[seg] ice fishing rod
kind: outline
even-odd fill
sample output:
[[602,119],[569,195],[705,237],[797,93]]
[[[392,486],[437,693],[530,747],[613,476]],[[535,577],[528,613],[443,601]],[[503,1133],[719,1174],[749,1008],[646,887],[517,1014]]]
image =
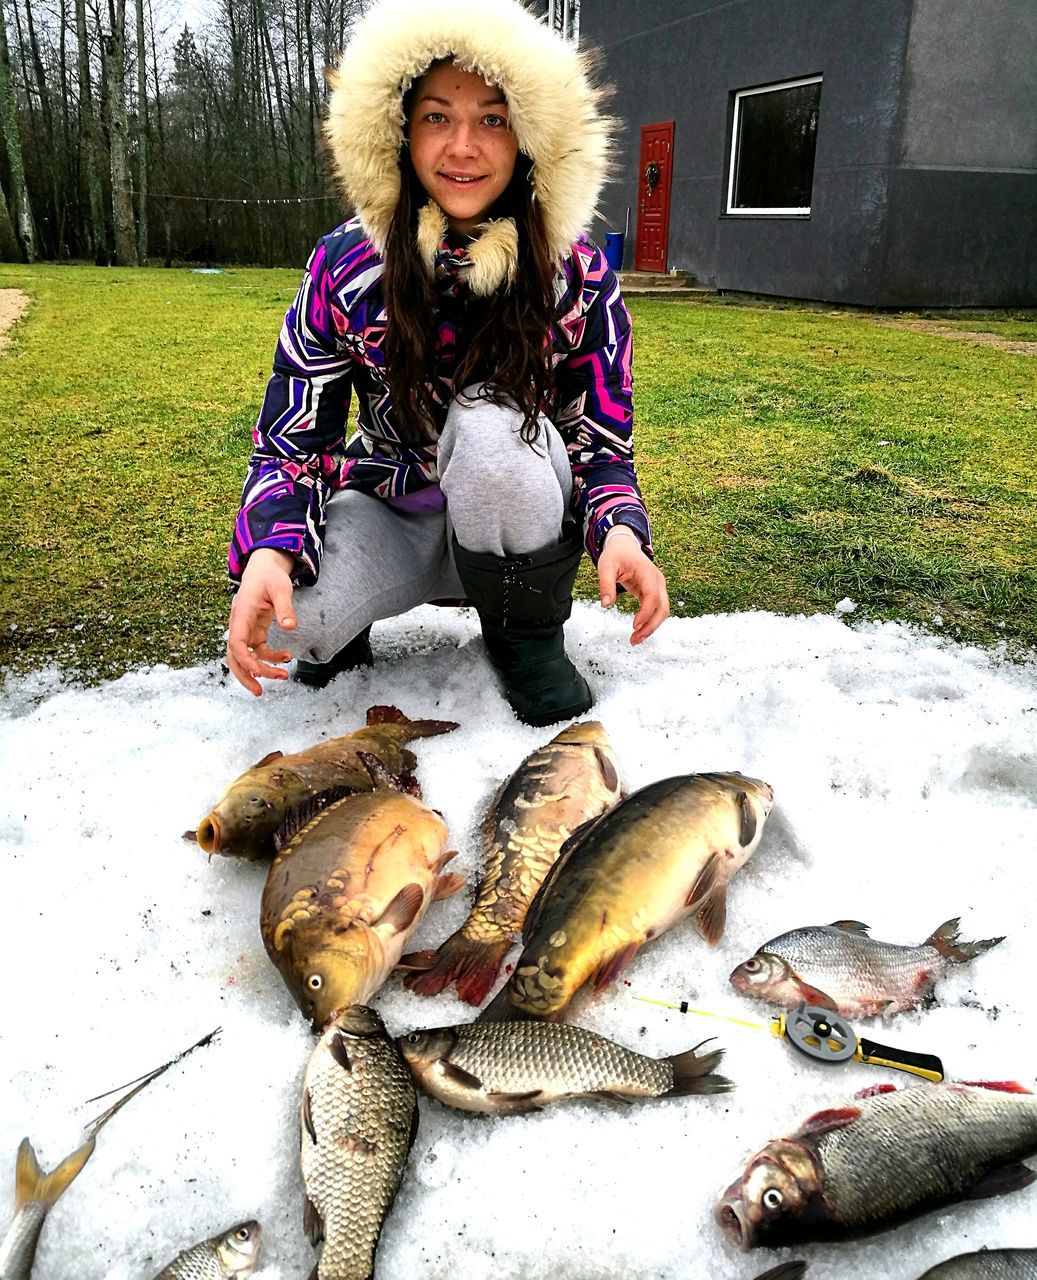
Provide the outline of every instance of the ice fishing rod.
[[937,1056],[887,1046],[857,1035],[846,1020],[826,1009],[801,1003],[796,1009],[774,1015],[768,1024],[692,1008],[686,1000],[675,1003],[634,995],[632,999],[675,1010],[681,1013],[714,1018],[754,1029],[769,1030],[774,1037],[787,1041],[808,1058],[832,1064],[852,1061],[904,1071],[938,1084],[945,1077],[942,1061]]

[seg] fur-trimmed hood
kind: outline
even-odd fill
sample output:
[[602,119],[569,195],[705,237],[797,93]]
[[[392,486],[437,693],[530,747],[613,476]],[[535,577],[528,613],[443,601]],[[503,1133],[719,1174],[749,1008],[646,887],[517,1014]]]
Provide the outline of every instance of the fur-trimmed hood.
[[[376,249],[383,254],[401,183],[398,160],[404,136],[403,94],[435,61],[452,56],[463,69],[475,71],[504,91],[519,149],[532,160],[531,184],[540,204],[551,258],[559,263],[594,214],[611,156],[611,121],[600,112],[604,91],[593,82],[587,57],[551,31],[516,0],[447,0],[430,5],[427,0],[380,0],[358,24],[335,70],[328,74],[332,89],[325,129],[340,186]],[[517,253],[516,229],[509,218],[484,224],[470,249],[469,285],[476,293],[490,293],[513,276]],[[418,251],[430,267],[446,228],[446,218],[431,200],[419,216]]]

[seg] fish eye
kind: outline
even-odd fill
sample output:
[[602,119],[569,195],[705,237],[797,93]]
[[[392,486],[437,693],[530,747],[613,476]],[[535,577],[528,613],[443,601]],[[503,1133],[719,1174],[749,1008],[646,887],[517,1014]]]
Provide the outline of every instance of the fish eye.
[[240,1227],[235,1233],[235,1239],[242,1241],[248,1241],[250,1238],[250,1230],[246,1227]]
[[782,1207],[784,1202],[784,1198],[780,1190],[774,1187],[770,1187],[765,1190],[762,1196],[762,1202],[765,1208],[772,1210],[776,1210]]
[[413,1044],[419,1043],[421,1037],[419,1032],[414,1031],[407,1034],[405,1038],[408,1043]]
[[746,961],[743,966],[746,972],[753,973],[759,971],[761,964],[759,960],[753,958]]
[[318,973],[312,973],[306,980],[307,987],[312,991],[316,992],[321,990],[323,986],[323,977]]

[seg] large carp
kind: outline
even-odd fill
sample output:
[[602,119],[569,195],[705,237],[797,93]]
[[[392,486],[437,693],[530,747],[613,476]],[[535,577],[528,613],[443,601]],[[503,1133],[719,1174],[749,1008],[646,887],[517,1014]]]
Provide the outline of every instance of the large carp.
[[774,798],[771,786],[737,773],[705,773],[671,777],[643,787],[573,837],[564,848],[528,912],[523,933],[524,947],[511,978],[480,1018],[533,1017],[559,1019],[580,986],[591,980],[598,991],[617,978],[640,947],[689,913],[702,937],[712,946],[720,939],[725,925],[727,887],[733,875],[755,851]]
[[950,1083],[901,1089],[888,1085],[865,1091],[847,1104],[815,1113],[788,1137],[773,1140],[749,1160],[741,1176],[724,1193],[715,1210],[716,1221],[742,1249],[864,1235],[960,1200],[993,1196],[1022,1189],[1037,1179],[1037,1175],[1020,1161],[1037,1153],[1037,1098],[1016,1085]]
[[374,1255],[383,1226],[401,1182],[418,1123],[417,1099],[408,1069],[376,1012],[359,1005],[345,1009],[326,1029],[311,1056],[305,1074],[301,1110],[301,1166],[306,1195],[305,1226],[314,1246],[324,1242],[320,1260],[310,1280],[370,1280],[374,1269]]
[[473,1005],[481,1004],[492,987],[509,948],[521,932],[527,910],[567,838],[584,823],[606,812],[620,799],[621,789],[611,746],[603,726],[595,720],[573,724],[527,757],[501,788],[482,824],[482,839],[487,852],[486,869],[470,914],[464,924],[435,951],[419,952],[403,959],[421,971],[408,974],[404,984],[421,995],[437,995],[454,980],[461,999]]
[[381,985],[398,962],[405,943],[432,899],[449,896],[463,885],[462,875],[440,872],[456,852],[445,849],[447,828],[441,816],[404,791],[379,790],[352,793],[311,814],[304,808],[284,831],[285,842],[271,865],[261,899],[261,931],[266,950],[302,1010],[318,1031],[345,1006],[364,1003]]
[[368,709],[366,727],[286,756],[280,751],[272,751],[234,781],[200,823],[194,837],[205,852],[241,856],[251,860],[274,854],[273,838],[287,816],[315,796],[336,789],[372,790],[380,785],[418,791],[413,774],[417,760],[405,744],[416,738],[447,733],[459,727],[455,722],[432,720],[410,720],[395,707],[375,706]]
[[1008,1248],[1004,1249],[986,1249],[957,1256],[947,1260],[926,1271],[918,1280],[1037,1280],[1037,1248]]

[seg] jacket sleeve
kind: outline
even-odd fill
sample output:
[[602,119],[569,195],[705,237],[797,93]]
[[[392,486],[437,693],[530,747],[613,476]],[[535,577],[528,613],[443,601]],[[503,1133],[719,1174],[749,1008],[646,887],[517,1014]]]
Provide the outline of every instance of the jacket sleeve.
[[284,320],[261,410],[253,434],[253,453],[250,460],[228,557],[231,582],[238,586],[248,555],[257,548],[270,547],[286,551],[295,557],[294,581],[307,586],[315,582],[319,571],[327,501],[342,466],[352,379],[352,359],[342,346],[349,322],[331,294],[326,244],[323,240],[311,255],[301,287]]
[[614,272],[609,268],[600,249],[586,240],[575,244],[571,265],[574,274],[558,324],[570,348],[555,370],[555,424],[565,441],[574,477],[574,509],[583,526],[585,547],[596,564],[609,529],[618,524],[628,525],[636,533],[649,557],[652,553],[650,524],[638,484],[633,461],[632,421],[631,324]]

